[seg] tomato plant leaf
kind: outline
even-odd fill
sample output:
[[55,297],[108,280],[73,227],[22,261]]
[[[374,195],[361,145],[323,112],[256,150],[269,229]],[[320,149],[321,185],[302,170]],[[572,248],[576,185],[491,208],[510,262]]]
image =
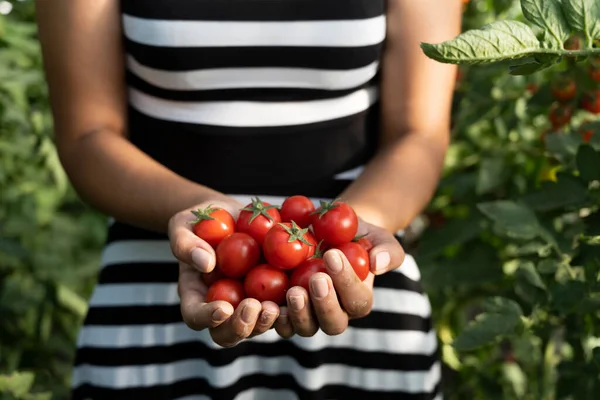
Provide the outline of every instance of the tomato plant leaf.
[[595,150],[589,145],[581,145],[578,150],[577,154],[576,159],[577,166],[580,173],[581,178],[588,182],[596,180],[600,180],[600,152]]
[[543,182],[537,191],[533,191],[523,196],[521,200],[526,203],[529,207],[535,211],[544,212],[555,210],[564,207],[574,207],[583,205],[588,199],[588,191],[586,186],[577,178],[566,175],[558,175],[559,179],[555,182],[547,181]]
[[506,163],[503,157],[490,157],[488,158],[484,158],[481,162],[477,177],[476,188],[476,193],[480,195],[488,193],[499,187],[505,180],[505,173]]
[[597,0],[563,0],[562,2],[564,11],[569,24],[573,30],[581,32],[585,34],[588,41],[587,45],[591,47],[593,39],[600,39],[600,2]]
[[467,31],[448,41],[438,44],[421,43],[421,47],[427,56],[440,62],[460,64],[472,64],[487,63],[504,60],[518,59],[533,55],[542,50],[539,41],[531,28],[524,23],[516,21],[495,21],[480,28]]
[[550,67],[554,65],[559,60],[559,56],[546,61],[540,62],[535,60],[526,62],[522,64],[515,65],[509,66],[509,73],[514,76],[529,75]]
[[518,276],[520,277],[528,283],[540,289],[545,290],[547,289],[541,277],[536,269],[534,264],[531,262],[522,262],[517,271]]
[[563,11],[559,0],[521,0],[521,5],[524,16],[530,21],[544,30],[543,37],[544,44],[552,48],[563,48],[563,43],[569,36],[571,30]]
[[558,266],[559,262],[557,260],[553,259],[545,259],[541,261],[537,264],[537,269],[540,274],[554,274],[558,270]]
[[494,227],[497,232],[512,238],[529,239],[535,238],[540,232],[540,225],[535,214],[530,208],[525,205],[510,201],[504,200],[478,204],[479,210],[494,222]]

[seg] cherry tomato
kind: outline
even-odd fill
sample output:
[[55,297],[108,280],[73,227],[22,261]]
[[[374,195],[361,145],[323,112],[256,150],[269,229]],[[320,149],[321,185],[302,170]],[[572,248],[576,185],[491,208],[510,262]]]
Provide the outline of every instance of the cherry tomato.
[[259,301],[271,301],[279,305],[285,304],[285,299],[286,293],[289,288],[289,279],[286,273],[282,270],[271,266],[267,264],[262,264],[252,269],[247,275],[244,282],[244,288],[248,297],[257,299]]
[[534,94],[539,90],[539,85],[535,83],[530,83],[526,85],[526,92],[533,95]]
[[596,82],[600,82],[600,65],[592,64],[589,67],[589,75],[592,80]]
[[370,264],[369,253],[359,244],[355,242],[349,242],[335,247],[339,250],[342,251],[352,266],[356,274],[361,281],[364,281],[367,277],[369,273],[370,269]]
[[360,245],[368,252],[370,252],[373,247],[373,245],[371,241],[365,236],[361,236],[354,239],[354,242],[358,243]]
[[235,220],[228,211],[217,207],[213,208],[209,206],[208,208],[192,211],[193,214],[197,219],[191,222],[193,225],[192,229],[195,234],[214,248],[225,238],[233,233],[235,229]]
[[325,245],[334,246],[351,241],[356,235],[358,227],[358,218],[351,206],[346,203],[339,201],[335,201],[329,202],[321,201],[321,206],[314,212],[312,224],[314,233],[317,240],[323,241]]
[[564,126],[569,123],[572,117],[574,110],[571,105],[563,105],[558,103],[554,103],[551,107],[549,113],[549,119],[554,129],[557,129]]
[[218,266],[217,266],[209,273],[202,273],[201,275],[202,281],[207,285],[205,286],[209,287],[215,282],[222,279],[226,278],[226,277]]
[[323,259],[319,257],[313,257],[306,260],[293,270],[290,280],[290,287],[300,286],[307,290],[307,292],[310,292],[309,287],[309,281],[312,276],[316,273],[320,272],[327,273],[326,267],[325,263]]
[[571,100],[575,97],[577,89],[576,83],[572,78],[568,77],[562,77],[553,82],[551,87],[551,91],[554,98],[561,102],[567,102]]
[[269,264],[280,269],[291,269],[296,267],[308,257],[310,244],[306,237],[308,230],[307,228],[302,229],[293,221],[290,223],[280,223],[272,228],[266,235],[263,245],[263,250],[264,256]]
[[315,207],[312,201],[308,198],[304,196],[296,195],[287,198],[282,204],[279,212],[283,222],[289,222],[293,221],[302,228],[306,228],[310,225],[312,217],[310,214],[315,211]]
[[594,91],[588,92],[583,96],[582,100],[581,107],[587,111],[594,114],[600,114],[600,90],[596,90]]
[[306,241],[310,243],[312,245],[308,247],[308,251],[307,258],[310,257],[314,256],[317,249],[319,245],[316,239],[313,234],[309,231],[305,234]]
[[256,240],[246,233],[236,232],[223,240],[217,247],[216,252],[217,264],[225,276],[236,279],[243,276],[253,267],[258,263],[260,256],[260,246]]
[[236,226],[236,231],[246,233],[262,244],[267,233],[273,226],[281,221],[281,217],[277,207],[266,202],[262,202],[257,196],[252,201],[252,202],[242,209],[239,215]]
[[212,284],[209,288],[206,295],[206,302],[210,302],[220,300],[229,302],[235,309],[245,297],[244,288],[241,282],[230,279],[221,279]]

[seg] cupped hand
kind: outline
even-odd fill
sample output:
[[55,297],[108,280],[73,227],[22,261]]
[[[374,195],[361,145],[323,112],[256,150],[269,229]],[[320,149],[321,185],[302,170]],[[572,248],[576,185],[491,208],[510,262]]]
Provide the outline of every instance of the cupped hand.
[[328,250],[323,256],[327,269],[327,273],[318,273],[312,276],[309,282],[310,294],[302,287],[291,287],[287,293],[287,302],[288,306],[281,309],[279,317],[275,323],[275,328],[281,337],[289,338],[295,334],[305,337],[313,336],[320,329],[328,335],[337,335],[343,333],[348,326],[349,320],[366,316],[370,313],[373,302],[373,288],[374,276],[382,274],[399,267],[403,263],[405,255],[403,248],[393,234],[384,229],[363,221],[359,220],[359,235],[366,235],[373,246],[369,253],[371,272],[364,282],[358,278],[348,260],[342,252],[336,249]]
[[219,207],[229,211],[236,220],[243,205],[232,199],[206,202],[180,212],[173,216],[169,222],[168,234],[172,252],[179,262],[178,292],[180,299],[181,311],[183,319],[190,328],[198,331],[208,329],[214,342],[224,347],[230,347],[235,345],[243,339],[263,333],[272,327],[280,312],[278,305],[272,302],[260,302],[255,299],[244,299],[235,310],[230,303],[223,301],[206,302],[207,287],[201,279],[201,273],[210,273],[216,265],[216,257],[215,250],[206,242],[195,235],[192,231],[190,222],[196,218],[191,211],[204,208],[208,206]]

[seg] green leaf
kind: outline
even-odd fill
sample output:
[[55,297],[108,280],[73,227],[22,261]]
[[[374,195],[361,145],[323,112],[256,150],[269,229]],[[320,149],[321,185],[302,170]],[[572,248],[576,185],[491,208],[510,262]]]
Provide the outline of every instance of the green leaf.
[[540,274],[555,274],[558,269],[559,262],[557,260],[551,259],[545,259],[541,261],[537,264],[537,269]]
[[518,59],[532,55],[541,50],[540,44],[535,34],[529,26],[521,22],[515,21],[496,21],[477,29],[469,30],[448,41],[438,44],[421,43],[421,48],[428,57],[443,63],[469,64],[489,63],[504,60]]
[[600,3],[596,0],[563,0],[562,2],[564,11],[569,24],[573,30],[584,33],[589,39],[600,39]]
[[514,66],[509,66],[509,73],[514,76],[530,75],[555,65],[560,58],[556,57],[546,61],[540,62],[535,60],[526,62],[522,64],[512,65]]
[[30,391],[32,386],[34,382],[35,376],[32,372],[16,372],[9,375],[0,375],[0,393],[6,392],[11,394],[17,398],[25,396]]
[[563,12],[560,1],[556,0],[521,0],[521,5],[524,16],[530,21],[544,30],[544,41],[549,47],[561,49],[565,40],[569,37],[571,29]]
[[510,387],[518,399],[522,398],[526,394],[527,390],[527,376],[521,368],[517,363],[512,362],[510,363],[502,363],[502,374],[504,379],[509,383]]
[[583,142],[580,135],[559,133],[551,133],[546,136],[545,141],[547,150],[555,156],[563,161],[568,160],[576,155],[579,147]]
[[453,345],[457,350],[462,351],[472,350],[492,343],[504,336],[514,333],[521,324],[522,311],[518,303],[506,298],[496,297],[488,300],[486,306],[486,312],[482,313],[463,330],[454,341]]
[[594,150],[591,146],[587,145],[581,145],[578,150],[577,154],[576,159],[577,166],[581,176],[585,181],[590,182],[596,180],[600,180],[600,151]]
[[76,293],[64,285],[58,283],[57,290],[57,300],[62,306],[76,314],[78,317],[83,318],[87,312],[88,307],[87,302]]
[[522,277],[523,280],[536,287],[543,290],[546,290],[546,286],[543,281],[537,270],[532,262],[522,262],[517,271],[518,276]]
[[539,189],[526,195],[521,198],[531,209],[536,211],[545,212],[567,207],[573,207],[580,206],[588,200],[588,191],[586,186],[578,179],[570,176],[561,175],[556,182],[546,181],[542,183]]
[[534,239],[540,232],[540,226],[536,216],[532,210],[524,205],[510,201],[501,200],[499,201],[478,204],[479,210],[494,222],[494,228],[497,232],[512,238],[525,239]]
[[504,157],[494,157],[492,158],[484,158],[481,162],[477,177],[476,188],[476,193],[480,195],[488,193],[499,187],[504,182],[505,176],[504,172],[505,172],[506,165]]

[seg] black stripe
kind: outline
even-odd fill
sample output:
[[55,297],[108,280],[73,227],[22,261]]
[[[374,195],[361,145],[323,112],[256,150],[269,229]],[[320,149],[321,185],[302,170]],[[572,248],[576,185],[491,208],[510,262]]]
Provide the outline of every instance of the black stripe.
[[373,86],[376,81],[377,77],[370,81],[362,85],[346,90],[303,89],[295,88],[251,88],[237,89],[199,90],[174,90],[161,88],[149,83],[136,75],[132,72],[128,70],[127,77],[127,85],[158,98],[176,101],[243,101],[276,102],[301,101],[332,99],[349,95],[358,90],[368,87]]
[[213,68],[251,67],[285,67],[306,68],[330,70],[340,70],[361,68],[371,64],[380,57],[383,44],[360,47],[266,47],[213,47],[197,48],[193,47],[175,48],[152,46],[136,43],[126,38],[126,49],[141,64],[152,68],[170,71],[182,71]]
[[[84,324],[88,325],[120,326],[125,325],[143,325],[158,324],[181,323],[182,319],[179,305],[174,305],[162,306],[154,305],[152,306],[128,306],[106,307],[96,307],[92,306],[89,311]],[[399,330],[414,330],[428,332],[431,330],[431,323],[430,319],[408,314],[396,314],[374,311],[365,318],[350,321],[350,326],[368,329]]]
[[333,182],[331,178],[337,173],[365,164],[374,152],[378,133],[377,119],[378,107],[374,106],[368,111],[344,118],[312,124],[280,127],[241,128],[221,127],[171,122],[149,117],[130,107],[129,128],[131,142],[160,163],[186,178],[225,193],[284,195],[300,193],[314,197],[337,197],[346,184]]
[[127,0],[121,2],[123,12],[137,17],[167,20],[183,20],[276,21],[323,20],[367,19],[385,14],[385,0],[344,0],[343,8],[336,1],[306,0],[288,0],[284,1],[262,0],[191,0]]
[[358,399],[397,400],[433,400],[439,391],[439,384],[435,387],[432,393],[389,392],[357,389],[339,385],[328,385],[316,391],[310,391],[300,386],[292,376],[284,374],[276,375],[255,374],[245,376],[233,385],[220,389],[212,387],[205,379],[198,378],[181,381],[168,385],[160,385],[145,387],[139,387],[123,389],[112,389],[94,386],[86,384],[75,389],[72,394],[72,400],[83,400],[89,398],[95,399],[128,400],[134,399],[155,400],[164,400],[193,395],[205,395],[214,400],[232,400],[240,393],[251,388],[287,389],[296,393],[300,400]]
[[430,355],[412,354],[395,354],[384,352],[362,351],[350,348],[327,348],[316,351],[306,351],[296,346],[293,342],[285,340],[273,343],[243,342],[232,348],[220,349],[214,349],[199,341],[183,343],[167,346],[116,348],[102,348],[84,347],[78,349],[75,365],[89,364],[96,366],[110,366],[164,364],[187,360],[200,359],[204,360],[214,367],[221,367],[230,364],[243,357],[256,356],[268,358],[284,356],[294,358],[303,368],[316,368],[326,364],[343,364],[348,366],[369,369],[376,369],[406,371],[429,371],[436,360],[436,352]]

